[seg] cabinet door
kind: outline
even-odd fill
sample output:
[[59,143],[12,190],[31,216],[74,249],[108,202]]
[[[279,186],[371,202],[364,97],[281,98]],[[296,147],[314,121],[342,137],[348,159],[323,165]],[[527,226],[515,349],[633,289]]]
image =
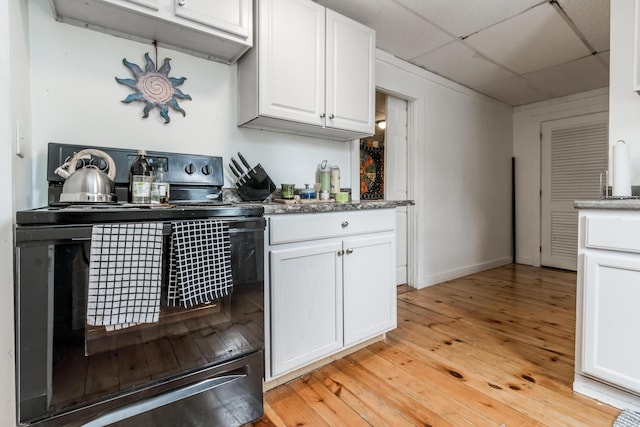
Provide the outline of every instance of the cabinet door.
[[341,248],[340,242],[331,242],[305,245],[284,249],[272,249],[270,253],[271,337],[271,373],[273,377],[307,364],[340,349],[343,341],[342,327],[342,258],[337,255]]
[[210,0],[173,0],[175,9],[174,11],[175,15],[201,24],[233,34],[242,38],[248,38],[251,34],[251,0],[217,0],[213,2]]
[[258,63],[260,77],[259,94],[259,111],[264,115],[299,122],[319,125],[323,125],[324,97],[325,8],[309,0],[262,0],[258,3],[259,11],[258,39],[260,47]]
[[326,82],[326,126],[336,128],[352,130],[371,134],[375,133],[374,123],[375,107],[375,31],[335,12],[327,9],[326,14],[327,19]]
[[395,253],[395,234],[391,232],[367,237],[349,239],[344,241],[343,246],[345,251],[343,256],[344,298],[344,334],[345,346],[358,342],[394,328],[397,322],[396,317]]
[[640,255],[629,255],[614,253],[610,255],[587,253],[584,260],[584,304],[583,308],[585,315],[583,329],[583,371],[594,377],[636,392],[640,392],[640,344],[635,333],[629,334],[630,329],[635,331],[640,322],[640,311],[637,306],[640,301]]

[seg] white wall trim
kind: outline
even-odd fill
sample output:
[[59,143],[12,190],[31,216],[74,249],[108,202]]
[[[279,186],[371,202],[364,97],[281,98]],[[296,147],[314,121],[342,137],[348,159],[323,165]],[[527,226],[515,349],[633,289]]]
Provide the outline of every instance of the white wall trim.
[[432,275],[426,277],[422,288],[469,275],[506,265],[512,263],[512,258],[508,257],[503,258],[481,263]]

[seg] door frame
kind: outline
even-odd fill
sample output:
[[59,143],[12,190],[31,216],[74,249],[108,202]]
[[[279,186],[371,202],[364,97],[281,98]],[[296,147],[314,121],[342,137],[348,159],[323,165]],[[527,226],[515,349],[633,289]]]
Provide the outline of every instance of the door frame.
[[[407,102],[407,199],[414,201],[414,205],[418,205],[417,195],[418,181],[417,171],[418,153],[417,137],[418,133],[418,110],[417,99],[407,94],[400,93],[381,87],[376,86],[375,90]],[[417,237],[418,232],[417,217],[417,206],[408,207],[407,212],[407,285],[413,288],[419,288],[419,275]],[[358,201],[360,197],[359,188],[359,169],[360,145],[359,139],[351,141],[351,168],[352,174],[351,178],[352,186],[353,196],[357,195]]]

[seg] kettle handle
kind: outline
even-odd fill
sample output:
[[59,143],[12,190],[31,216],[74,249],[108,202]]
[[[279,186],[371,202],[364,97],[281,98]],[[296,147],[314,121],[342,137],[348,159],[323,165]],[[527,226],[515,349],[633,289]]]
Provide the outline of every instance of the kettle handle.
[[68,163],[68,167],[67,172],[71,175],[76,169],[76,164],[78,160],[82,157],[86,155],[92,155],[103,158],[107,161],[108,169],[107,177],[113,182],[115,180],[116,172],[116,166],[114,161],[110,155],[105,152],[101,150],[95,149],[85,149],[76,153],[73,157]]

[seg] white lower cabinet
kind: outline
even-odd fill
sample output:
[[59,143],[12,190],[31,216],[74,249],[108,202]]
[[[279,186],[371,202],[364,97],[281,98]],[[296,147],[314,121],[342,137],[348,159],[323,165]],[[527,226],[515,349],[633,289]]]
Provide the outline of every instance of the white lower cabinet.
[[341,258],[335,255],[341,250],[341,242],[331,242],[284,249],[273,249],[270,254],[271,268],[271,283],[272,375],[277,375],[301,366],[309,362],[332,353],[341,348],[343,340],[341,304],[342,296]]
[[640,343],[637,339],[637,330],[640,323],[640,311],[637,306],[640,301],[640,213],[635,211],[597,210],[581,210],[579,214],[579,231],[577,300],[576,321],[576,354],[574,390],[621,408],[640,408]]
[[640,311],[638,307],[640,300],[640,255],[618,254],[589,254],[584,257],[585,269],[584,308],[589,315],[584,318],[583,349],[583,373],[602,379],[636,392],[640,394],[640,343],[637,339],[637,328],[640,324]]
[[395,213],[393,209],[315,214],[275,215],[269,218],[267,251],[268,263],[268,314],[269,338],[267,342],[267,380],[273,379],[392,329],[396,326],[395,256]]

